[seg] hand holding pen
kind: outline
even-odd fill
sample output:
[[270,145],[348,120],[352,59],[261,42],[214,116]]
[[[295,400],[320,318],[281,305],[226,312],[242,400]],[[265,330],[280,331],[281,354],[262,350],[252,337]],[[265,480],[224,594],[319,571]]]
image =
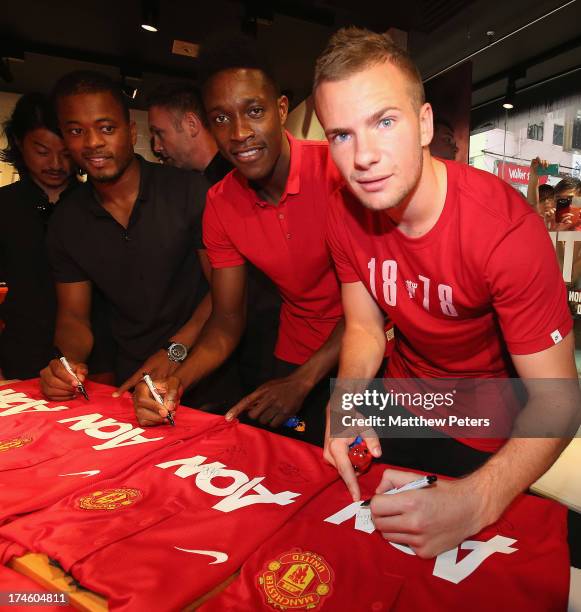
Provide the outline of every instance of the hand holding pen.
[[389,543],[408,545],[420,558],[432,558],[442,552],[450,550],[498,519],[500,515],[496,492],[479,474],[479,470],[465,477],[457,479],[434,479],[434,475],[425,476],[393,468],[387,468],[371,502],[371,517],[375,527]]
[[[143,372],[143,381],[147,386],[151,394],[157,403],[164,407],[164,401],[159,392],[155,386],[150,376],[147,372]],[[167,409],[167,419],[171,426],[175,427],[175,422],[172,413]]]
[[76,393],[80,393],[85,399],[89,399],[84,384],[88,371],[87,366],[83,363],[78,363],[66,358],[59,350],[55,348],[55,358],[50,361],[47,367],[40,372],[41,382],[41,388],[44,394],[49,400],[56,401],[65,401],[74,399]]
[[[422,478],[412,481],[400,487],[393,488],[386,491],[381,494],[385,495],[389,495],[401,493],[408,491],[416,490],[424,488],[429,486],[437,482],[437,475],[427,475]],[[369,506],[371,502],[371,498],[366,500],[360,505],[363,507]]]

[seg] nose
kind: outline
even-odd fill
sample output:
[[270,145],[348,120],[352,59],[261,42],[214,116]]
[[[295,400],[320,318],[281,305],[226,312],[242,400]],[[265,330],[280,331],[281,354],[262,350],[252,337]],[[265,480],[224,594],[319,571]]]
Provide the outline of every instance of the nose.
[[365,133],[356,135],[355,141],[354,162],[355,168],[359,170],[366,170],[376,163],[380,160],[380,152],[375,139],[372,134]]
[[61,170],[64,168],[64,164],[63,153],[56,151],[51,151],[49,161],[49,168],[52,170]]
[[92,129],[88,129],[85,133],[85,141],[84,143],[87,148],[94,149],[101,147],[105,144],[103,134],[98,130]]
[[243,142],[256,135],[250,123],[243,116],[239,116],[234,119],[232,123],[231,139],[237,142]]
[[154,152],[158,154],[162,154],[163,152],[163,147],[160,140],[158,136],[154,134],[152,137],[152,147]]

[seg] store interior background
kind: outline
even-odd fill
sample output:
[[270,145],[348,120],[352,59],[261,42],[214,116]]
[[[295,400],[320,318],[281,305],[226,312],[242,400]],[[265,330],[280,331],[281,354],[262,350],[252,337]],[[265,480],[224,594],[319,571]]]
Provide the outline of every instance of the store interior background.
[[[123,81],[138,128],[137,152],[151,160],[145,103],[148,93],[164,80],[196,80],[196,46],[211,32],[226,29],[243,31],[255,37],[273,65],[280,84],[291,100],[290,130],[299,137],[322,138],[309,98],[314,61],[333,31],[341,26],[352,24],[390,33],[411,52],[428,87],[450,69],[468,65],[466,107],[466,161],[475,167],[497,174],[502,172],[514,188],[526,194],[530,160],[537,156],[559,165],[562,175],[581,176],[581,0],[555,0],[495,2],[488,0],[410,0],[401,3],[366,0],[214,0],[210,4],[183,0],[135,0],[90,2],[23,0],[6,4],[0,11],[0,122],[8,116],[20,94],[35,91],[49,92],[60,75],[75,69],[97,69]],[[578,368],[581,373],[581,316],[572,305],[577,339]],[[18,179],[11,166],[0,163],[0,186]],[[462,83],[446,92],[451,101],[462,95]],[[512,88],[514,108],[506,111],[502,105]],[[146,31],[140,26],[146,19],[158,27],[158,32]],[[568,289],[581,290],[581,279],[573,278]],[[552,176],[548,183],[556,184],[561,177]]]

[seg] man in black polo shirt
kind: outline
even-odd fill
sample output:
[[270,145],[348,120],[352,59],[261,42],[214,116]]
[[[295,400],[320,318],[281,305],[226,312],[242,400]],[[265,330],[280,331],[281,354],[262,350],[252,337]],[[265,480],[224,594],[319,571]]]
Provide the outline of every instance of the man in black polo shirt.
[[[210,312],[210,302],[203,273],[206,261],[201,240],[201,218],[207,187],[205,179],[198,174],[147,162],[133,154],[136,130],[122,92],[107,76],[91,72],[77,72],[65,76],[56,84],[54,96],[61,132],[73,159],[88,174],[88,182],[58,208],[50,224],[48,237],[49,253],[56,283],[58,306],[55,342],[82,381],[87,373],[85,362],[94,342],[89,317],[91,285],[99,286],[109,302],[112,331],[118,346],[116,376],[119,383],[144,369],[156,376],[171,373],[184,358]],[[75,381],[54,358],[42,372],[42,389],[50,399],[65,400],[75,393]]]

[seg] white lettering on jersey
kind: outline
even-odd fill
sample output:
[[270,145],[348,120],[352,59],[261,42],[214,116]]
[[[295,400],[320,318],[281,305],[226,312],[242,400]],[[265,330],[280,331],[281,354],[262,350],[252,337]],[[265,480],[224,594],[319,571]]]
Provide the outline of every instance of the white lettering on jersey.
[[[201,490],[211,495],[225,498],[213,506],[214,509],[224,512],[228,512],[259,503],[265,503],[281,505],[289,505],[300,494],[287,491],[272,493],[260,483],[265,477],[256,477],[251,480],[242,471],[226,469],[225,465],[219,462],[204,464],[208,457],[198,455],[193,457],[161,463],[155,466],[164,469],[179,466],[173,474],[181,478],[186,478],[196,475],[195,484]],[[232,479],[231,483],[224,487],[219,487],[212,483],[213,478],[225,478]],[[245,494],[251,490],[255,494]]]
[[[457,584],[473,573],[487,558],[496,553],[510,554],[519,550],[510,546],[517,541],[500,535],[496,535],[487,541],[468,540],[460,544],[460,546],[440,554],[436,559],[433,571],[434,576],[448,581]],[[357,516],[360,511],[361,502],[353,502],[332,515],[324,519],[323,521],[338,525]],[[356,530],[372,533],[375,529],[371,521],[356,520],[354,526]],[[415,552],[409,546],[391,542],[387,542],[393,547],[406,554],[415,556]],[[459,548],[472,551],[457,563]]]
[[[397,304],[397,272],[398,274],[397,262],[393,260],[383,260],[381,268],[383,295],[384,300],[387,305],[395,308]],[[458,313],[453,303],[453,290],[451,286],[444,284],[438,284],[438,297],[441,311],[444,315],[452,317],[459,317]],[[378,301],[376,286],[376,258],[371,258],[368,263],[369,275],[369,284],[373,297]],[[423,283],[423,300],[422,305],[425,310],[429,311],[430,307],[429,291],[430,289],[430,279],[422,275],[418,275],[418,279]],[[419,284],[410,280],[406,280],[405,285],[410,299],[414,299],[416,295],[416,290]]]
[[76,473],[75,473],[62,474],[58,476],[81,476],[85,478],[99,474],[102,471],[97,469],[98,470],[89,470]]
[[423,282],[423,306],[426,311],[429,311],[429,303],[430,303],[429,299],[430,279],[421,275],[418,275],[419,280]]
[[458,563],[457,560],[459,549],[458,547],[440,554],[436,559],[433,575],[453,583],[457,584],[473,573],[486,559],[495,553],[511,554],[519,550],[510,546],[516,542],[516,540],[499,535],[495,535],[488,541],[478,541],[468,540],[459,545],[462,550],[473,550]]
[[453,293],[452,287],[447,285],[441,284],[438,287],[438,295],[440,302],[440,306],[443,314],[450,316],[457,317],[458,313],[452,301]]
[[192,549],[188,549],[182,548],[175,546],[174,548],[177,550],[188,553],[204,555],[212,556],[216,559],[208,564],[210,565],[223,563],[228,560],[228,556],[226,553],[218,551],[202,550]]
[[96,450],[104,450],[162,440],[163,436],[154,438],[150,438],[140,435],[146,431],[141,428],[135,428],[132,424],[120,422],[112,418],[104,418],[100,413],[92,413],[94,414],[82,415],[60,420],[59,423],[75,423],[68,428],[74,431],[82,431],[90,437],[101,439],[106,439],[109,441],[102,444],[91,447]]
[[[352,503],[326,519],[323,521],[338,525],[352,518],[357,516],[361,506],[362,501],[358,501]],[[361,521],[355,523],[355,529],[361,531],[368,533],[372,533],[375,529],[375,527],[371,521],[371,524]]]
[[66,410],[70,408],[63,406],[48,407],[46,400],[34,400],[28,397],[23,392],[14,392],[11,388],[0,389],[0,409],[5,409],[0,412],[0,417],[5,416],[9,416],[22,413],[37,412],[49,412]]
[[[252,480],[246,485],[243,486],[231,495],[213,506],[214,509],[224,512],[230,512],[246,506],[257,504],[274,504],[283,506],[288,505],[294,502],[294,498],[298,497],[301,494],[288,491],[284,491],[277,493],[273,493],[261,484],[257,484],[265,478],[263,477],[257,477]],[[247,490],[253,490],[256,494],[249,494],[242,497]]]
[[410,280],[406,280],[405,282],[408,293],[410,299],[413,299],[415,295],[415,292],[418,286],[418,283],[416,283]]

